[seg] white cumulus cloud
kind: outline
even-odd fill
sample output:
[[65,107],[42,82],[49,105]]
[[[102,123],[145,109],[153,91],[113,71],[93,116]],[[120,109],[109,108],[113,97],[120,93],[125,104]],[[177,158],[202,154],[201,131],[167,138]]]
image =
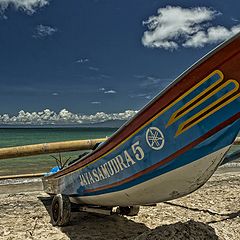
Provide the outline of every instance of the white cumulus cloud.
[[106,94],[113,94],[118,93],[114,90],[108,90],[103,92]]
[[[209,8],[205,7],[187,8],[183,8],[179,6],[167,6],[167,7],[158,9],[156,16],[150,16],[148,20],[142,23],[147,26],[148,30],[144,32],[142,39],[143,46],[154,48],[161,48],[169,50],[177,49],[180,45],[184,47],[202,47],[207,44],[218,43],[227,39],[232,36],[239,31],[240,25],[233,26],[230,30],[223,26],[211,26],[211,21],[218,16],[222,14],[221,13]],[[201,38],[205,38],[202,40]]]
[[44,110],[39,112],[27,112],[23,110],[19,111],[19,113],[15,116],[11,116],[7,113],[0,115],[0,124],[3,125],[23,125],[27,124],[34,125],[51,125],[68,124],[72,124],[91,123],[104,122],[110,120],[127,120],[133,116],[137,113],[137,111],[131,110],[127,110],[121,113],[110,113],[98,112],[95,114],[87,115],[83,114],[79,114],[73,113],[63,108],[60,112],[55,112],[49,109]]
[[35,33],[33,35],[34,38],[44,38],[52,35],[57,32],[57,28],[55,28],[53,27],[40,24],[40,25],[37,26],[35,30]]
[[91,102],[91,104],[100,104],[102,103],[98,101],[95,101]]
[[224,28],[226,27],[220,26],[212,27],[208,28],[206,32],[204,31],[200,31],[195,34],[188,39],[183,45],[185,47],[202,47],[207,44],[219,43],[231,37],[237,33],[240,32],[240,25],[236,25],[238,26],[235,26],[230,29]]
[[99,71],[100,69],[96,67],[91,66],[90,65],[89,70],[95,71]]
[[82,58],[80,59],[79,59],[75,62],[77,63],[81,63],[81,64],[89,62],[89,59],[87,58]]
[[49,0],[0,0],[0,8],[1,12],[3,12],[10,7],[13,7],[17,10],[21,10],[25,12],[30,15],[34,13],[37,9],[46,6],[48,3],[49,5]]

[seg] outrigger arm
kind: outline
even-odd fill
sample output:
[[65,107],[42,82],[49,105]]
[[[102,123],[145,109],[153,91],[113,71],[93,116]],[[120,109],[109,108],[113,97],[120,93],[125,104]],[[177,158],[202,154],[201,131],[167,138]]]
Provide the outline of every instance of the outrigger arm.
[[0,160],[14,158],[31,156],[38,155],[55,153],[66,152],[85,150],[88,150],[93,149],[96,144],[102,142],[106,141],[107,138],[100,138],[100,139],[78,140],[70,141],[58,142],[46,143],[30,145],[18,146],[14,147],[0,148]]

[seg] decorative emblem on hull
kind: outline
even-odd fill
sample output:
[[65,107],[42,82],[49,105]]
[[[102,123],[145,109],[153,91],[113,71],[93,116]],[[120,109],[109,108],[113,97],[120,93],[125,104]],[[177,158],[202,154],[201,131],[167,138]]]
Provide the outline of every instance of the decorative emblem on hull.
[[[177,130],[175,136],[176,137],[194,126],[215,113],[227,105],[235,100],[240,97],[240,87],[238,81],[231,79],[225,79],[223,73],[219,70],[215,70],[209,75],[187,91],[174,102],[171,106],[175,105],[179,102],[184,99],[183,106],[179,107],[171,116],[166,126],[167,127],[178,121],[179,121]],[[188,100],[185,99],[189,98]]]
[[165,141],[164,136],[160,129],[156,127],[150,127],[146,132],[146,141],[150,148],[154,149],[155,150],[159,150],[163,148]]

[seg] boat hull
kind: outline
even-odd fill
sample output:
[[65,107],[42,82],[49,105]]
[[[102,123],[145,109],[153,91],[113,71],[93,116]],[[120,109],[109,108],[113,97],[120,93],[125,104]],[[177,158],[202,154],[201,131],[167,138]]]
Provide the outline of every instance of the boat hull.
[[161,175],[152,179],[129,188],[111,193],[96,195],[98,196],[74,197],[71,200],[72,202],[80,204],[85,204],[105,206],[117,206],[142,205],[152,203],[158,203],[164,201],[170,200],[184,196],[194,191],[203,185],[211,176],[215,171],[229,147],[227,146],[198,160]]
[[221,162],[228,149],[238,134],[240,127],[240,43],[240,34],[219,47],[184,73],[178,79],[151,102],[132,119],[110,138],[100,147],[80,161],[54,174],[43,179],[45,191],[52,194],[62,193],[69,196],[74,200],[83,203],[108,206],[118,205],[122,206],[152,203],[173,199],[187,194],[195,190],[206,182]]

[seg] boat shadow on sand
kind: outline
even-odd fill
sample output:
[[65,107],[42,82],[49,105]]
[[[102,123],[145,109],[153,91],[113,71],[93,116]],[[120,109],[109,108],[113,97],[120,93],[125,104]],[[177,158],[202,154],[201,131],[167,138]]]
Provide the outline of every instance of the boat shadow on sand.
[[[209,239],[219,239],[215,232],[214,228],[202,222],[198,222],[193,220],[190,220],[186,222],[179,222],[171,224],[162,225],[153,229],[148,228],[145,224],[134,221],[134,217],[130,218],[125,217],[117,215],[107,216],[100,215],[89,213],[77,212],[73,212],[71,219],[71,224],[68,226],[60,228],[62,232],[66,234],[71,240],[86,239],[103,239],[101,240],[110,239],[118,239],[153,240],[162,239],[166,240],[183,239],[192,239],[196,240]],[[50,215],[51,198],[39,197]]]

